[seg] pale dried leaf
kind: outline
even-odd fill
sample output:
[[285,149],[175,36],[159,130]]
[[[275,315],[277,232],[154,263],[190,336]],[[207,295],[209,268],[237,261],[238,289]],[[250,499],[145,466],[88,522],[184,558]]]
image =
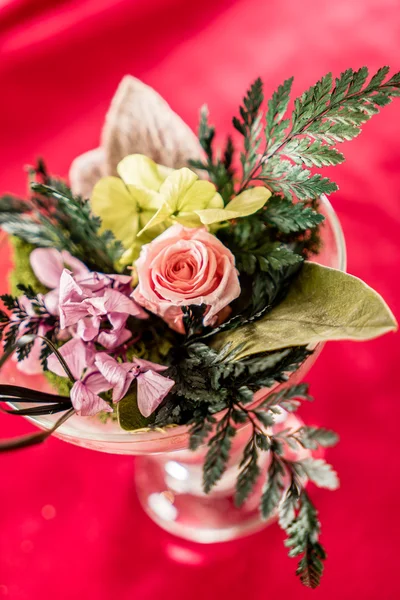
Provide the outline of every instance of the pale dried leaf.
[[80,195],[85,198],[89,198],[92,192],[93,188],[97,181],[105,175],[105,154],[103,148],[96,148],[96,149],[88,151],[74,159],[71,165],[69,173],[69,177],[71,188],[74,194]]
[[127,155],[136,153],[143,154],[152,159],[157,163],[174,168],[186,166],[189,159],[198,159],[202,153],[200,144],[195,134],[169,106],[165,100],[153,89],[139,80],[131,76],[124,76],[111,103],[102,134],[102,145],[105,151],[106,171],[108,175],[115,175],[118,163]]

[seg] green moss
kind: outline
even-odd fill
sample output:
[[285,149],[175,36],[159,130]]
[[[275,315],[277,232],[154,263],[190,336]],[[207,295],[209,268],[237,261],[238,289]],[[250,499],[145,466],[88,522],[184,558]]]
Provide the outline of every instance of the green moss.
[[50,384],[55,390],[58,394],[62,396],[69,397],[71,388],[72,388],[72,384],[68,378],[61,377],[55,374],[50,371],[45,371],[44,374],[46,378]]
[[36,293],[44,293],[48,290],[37,279],[31,267],[29,258],[34,246],[16,237],[11,237],[11,243],[13,251],[13,262],[14,266],[9,278],[12,295],[17,296],[21,294],[17,287],[18,284],[22,283],[33,288]]

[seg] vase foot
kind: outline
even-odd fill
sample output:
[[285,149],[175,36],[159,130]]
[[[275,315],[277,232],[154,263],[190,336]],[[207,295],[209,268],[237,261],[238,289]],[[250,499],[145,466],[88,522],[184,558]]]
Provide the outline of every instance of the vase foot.
[[267,526],[272,520],[265,522],[261,520],[259,513],[259,497],[261,489],[255,491],[242,508],[235,507],[233,489],[222,489],[207,495],[197,488],[193,467],[189,470],[181,463],[174,461],[161,461],[152,457],[138,457],[135,466],[135,475],[138,497],[146,513],[161,527],[170,533],[188,540],[206,544],[232,540],[255,532]]

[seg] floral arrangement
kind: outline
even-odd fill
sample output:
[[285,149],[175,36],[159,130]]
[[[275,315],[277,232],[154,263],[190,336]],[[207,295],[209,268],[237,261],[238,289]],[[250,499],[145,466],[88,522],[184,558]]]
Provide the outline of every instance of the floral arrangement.
[[[307,385],[285,383],[322,341],[343,339],[366,340],[396,329],[395,319],[381,297],[358,278],[318,264],[324,227],[319,198],[338,189],[335,183],[310,169],[340,164],[345,159],[335,146],[359,135],[361,126],[400,93],[400,73],[388,78],[388,67],[381,68],[369,81],[367,68],[348,70],[334,81],[329,73],[296,100],[290,117],[288,111],[292,79],[285,81],[272,96],[264,110],[263,85],[259,78],[249,89],[234,120],[235,144],[230,137],[220,153],[214,149],[215,129],[209,123],[207,109],[202,108],[198,139],[154,91],[131,77],[124,78],[107,115],[101,147],[75,159],[70,172],[70,186],[49,174],[42,160],[30,172],[28,199],[5,195],[0,200],[0,223],[14,247],[13,293],[1,296],[6,309],[0,312],[0,327],[4,350],[1,366],[12,354],[22,372],[46,374],[58,392],[50,394],[16,386],[0,385],[0,400],[6,403],[35,403],[27,408],[2,408],[14,415],[62,414],[50,431],[1,442],[3,452],[43,441],[73,414],[86,418],[116,419],[125,431],[185,424],[189,427],[191,450],[208,445],[204,466],[204,490],[207,494],[220,480],[228,464],[232,441],[240,424],[250,423],[250,432],[237,473],[236,504],[245,504],[260,477],[265,477],[260,509],[264,520],[276,514],[286,534],[290,557],[300,556],[297,573],[305,586],[318,586],[326,553],[318,540],[320,527],[316,510],[305,486],[307,480],[332,490],[338,486],[337,475],[322,457],[288,458],[287,448],[315,450],[335,445],[338,436],[328,429],[304,426],[271,433],[277,413],[295,411],[303,400],[310,400]],[[267,474],[260,468],[260,455],[270,453]],[[136,114],[139,104],[146,105],[146,118]]]

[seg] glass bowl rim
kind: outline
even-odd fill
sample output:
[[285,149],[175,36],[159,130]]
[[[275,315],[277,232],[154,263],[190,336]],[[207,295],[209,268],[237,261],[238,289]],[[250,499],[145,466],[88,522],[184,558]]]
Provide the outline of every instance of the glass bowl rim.
[[[176,445],[173,443],[180,441],[178,450],[187,447],[188,429],[187,425],[173,426],[165,428],[128,431],[121,429],[117,432],[104,430],[104,431],[95,430],[92,432],[88,429],[81,432],[72,426],[68,419],[53,435],[71,443],[88,446],[94,443],[120,445],[128,444],[137,447],[141,444],[149,445],[153,442],[157,444],[163,441],[168,441],[168,446]],[[338,269],[346,272],[346,245],[342,227],[334,209],[326,196],[322,194],[320,198],[323,208],[332,230],[338,254]],[[29,421],[41,429],[50,429],[55,422],[44,416],[42,417],[24,417]],[[80,420],[85,417],[73,417]]]

